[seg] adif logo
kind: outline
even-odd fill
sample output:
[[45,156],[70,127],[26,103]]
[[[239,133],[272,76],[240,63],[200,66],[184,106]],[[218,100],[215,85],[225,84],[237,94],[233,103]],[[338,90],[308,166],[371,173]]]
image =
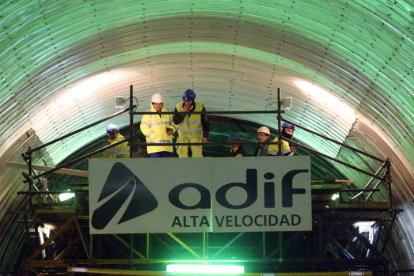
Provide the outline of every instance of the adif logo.
[[104,229],[117,213],[130,195],[132,192],[133,195],[125,211],[117,224],[120,224],[150,212],[157,208],[158,202],[152,194],[136,175],[131,172],[126,166],[119,162],[114,164],[111,170],[98,199],[98,203],[108,198],[109,199],[93,212],[91,224],[94,228],[99,230]]

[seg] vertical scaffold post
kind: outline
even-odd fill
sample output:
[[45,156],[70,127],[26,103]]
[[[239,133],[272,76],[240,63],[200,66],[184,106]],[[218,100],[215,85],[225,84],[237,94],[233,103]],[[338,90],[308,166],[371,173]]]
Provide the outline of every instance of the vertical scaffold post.
[[90,234],[89,250],[90,254],[89,252],[91,260],[95,259],[94,258],[94,235],[92,234]]
[[279,252],[280,256],[279,254],[279,260],[283,260],[284,258],[284,251],[283,236],[283,232],[278,232],[278,238],[280,251]]
[[278,118],[277,116],[278,122],[278,148],[279,156],[282,156],[282,141],[281,124],[281,89],[279,88],[277,89],[278,105],[278,112],[277,110]]
[[133,108],[133,85],[130,85],[130,95],[129,100],[130,98],[130,103],[129,108],[130,108],[129,112],[130,118],[130,129],[129,127],[130,133],[130,158],[134,157],[133,156],[134,144],[135,140],[134,138],[133,123],[134,119]]
[[146,233],[146,258],[149,259],[150,259],[150,244],[151,242],[150,237],[150,233]]
[[388,186],[389,192],[390,207],[392,210],[393,206],[392,191],[392,187],[391,170],[391,163],[389,159],[390,158],[387,158],[386,163],[387,163],[386,180]]
[[134,243],[133,234],[130,234],[130,247],[129,258],[132,263],[133,259],[133,253],[134,245],[133,245]]
[[24,215],[25,225],[25,230],[27,237],[27,241],[30,241],[29,223],[28,220],[28,213],[27,211]]
[[205,259],[205,261],[208,257],[208,232],[204,232],[202,233],[203,251],[203,259]]
[[33,183],[32,178],[32,152],[31,147],[28,147],[27,156],[26,155],[28,167],[29,173],[28,171],[28,176],[29,182],[28,180],[29,187],[28,192],[29,190],[29,208],[31,211],[33,202],[32,194],[33,186],[32,188]]

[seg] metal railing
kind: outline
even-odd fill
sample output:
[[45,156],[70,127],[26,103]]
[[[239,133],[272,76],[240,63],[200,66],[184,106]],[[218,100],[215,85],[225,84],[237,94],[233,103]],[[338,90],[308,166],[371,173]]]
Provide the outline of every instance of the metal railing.
[[[208,146],[223,145],[228,145],[230,142],[194,143],[140,143],[134,131],[134,116],[138,115],[159,114],[189,114],[186,112],[135,112],[137,106],[133,105],[133,87],[131,84],[130,88],[129,107],[79,129],[62,136],[33,149],[29,147],[27,152],[22,155],[28,166],[28,173],[22,173],[26,179],[25,183],[29,182],[29,196],[34,193],[32,188],[36,187],[32,181],[38,179],[58,170],[69,166],[79,161],[87,158],[123,143],[129,142],[130,148],[130,158],[132,158],[135,146],[157,146],[168,145],[177,146],[200,145]],[[95,151],[69,161],[54,168],[48,171],[38,174],[32,169],[32,157],[33,153],[49,146],[64,139],[72,136],[103,122],[127,112],[129,112],[130,121],[129,128],[129,135],[130,137],[121,141],[104,147]],[[192,114],[219,115],[224,114],[228,115],[237,114],[277,114],[278,126],[278,142],[265,142],[259,144],[277,144],[280,154],[282,151],[282,142],[286,141],[292,144],[299,145],[299,143],[282,136],[281,125],[281,121],[289,123],[307,132],[349,149],[357,154],[361,154],[374,160],[382,163],[380,167],[376,173],[372,173],[325,154],[302,144],[300,146],[308,151],[357,171],[371,177],[370,181],[364,187],[365,191],[358,192],[353,198],[357,198],[366,192],[370,192],[365,201],[369,199],[380,184],[383,183],[387,184],[391,207],[392,207],[391,181],[390,170],[391,163],[388,159],[384,160],[380,158],[316,132],[310,129],[282,117],[283,111],[281,102],[281,91],[278,87],[278,109],[271,111],[212,111],[192,112]],[[374,185],[374,190],[369,190],[369,186],[375,179],[379,181]],[[244,142],[239,143],[243,145],[257,145],[260,143]],[[381,177],[381,172],[386,167],[386,172]]]
[[[158,146],[163,145],[172,146],[202,145],[207,146],[224,145],[228,145],[230,142],[197,143],[140,143],[134,130],[134,116],[138,115],[153,114],[187,114],[187,112],[138,112],[134,111],[136,107],[133,103],[133,88],[131,84],[130,89],[130,98],[129,107],[86,126],[49,142],[32,150],[29,146],[27,153],[23,154],[23,158],[27,164],[29,169],[29,173],[23,173],[29,185],[29,190],[24,192],[18,192],[18,194],[30,197],[28,210],[32,210],[32,203],[33,196],[57,195],[63,193],[58,191],[39,191],[33,181],[46,176],[60,169],[65,168],[75,163],[119,145],[126,142],[130,143],[130,156],[132,159],[135,146]],[[123,114],[129,112],[130,121],[129,126],[129,137],[123,140],[75,158],[57,166],[50,170],[42,173],[38,173],[33,169],[32,160],[33,153],[71,136],[78,134],[82,131],[115,117]],[[391,182],[390,169],[391,165],[389,159],[384,160],[326,136],[318,133],[305,127],[283,118],[282,115],[284,112],[281,108],[281,92],[278,88],[278,110],[272,111],[224,111],[194,112],[191,114],[214,114],[218,115],[223,114],[229,115],[234,114],[277,114],[278,124],[278,142],[266,142],[260,144],[274,144],[278,145],[278,152],[282,154],[282,145],[283,141],[298,145],[300,144],[282,136],[281,125],[282,121],[287,122],[297,127],[343,147],[345,147],[358,154],[361,154],[381,163],[380,168],[374,173],[367,171],[325,154],[302,144],[300,146],[310,152],[352,169],[356,171],[371,177],[363,189],[347,189],[343,191],[356,194],[352,198],[360,197],[365,193],[370,193],[365,197],[365,201],[369,200],[373,193],[379,191],[378,186],[382,183],[388,184],[390,203],[392,208]],[[33,263],[42,250],[46,248],[49,244],[72,224],[75,223],[80,238],[88,259],[92,265],[106,260],[93,259],[93,240],[90,236],[89,250],[77,219],[88,219],[87,215],[81,216],[76,209],[76,198],[75,196],[74,207],[75,215],[71,217],[59,228],[58,232],[29,256],[25,263]],[[151,262],[149,251],[149,234],[146,235],[146,248],[147,252],[146,257],[142,256],[142,260],[134,260],[133,256],[134,248],[125,242],[130,251],[129,259],[121,260],[130,265],[133,261],[137,262]],[[278,248],[266,258],[271,258],[278,252],[283,256],[283,244]],[[363,240],[365,239],[355,231],[351,225],[347,227]],[[221,249],[229,247],[231,243],[239,238],[241,233]],[[246,142],[240,142],[240,144],[247,145],[257,145],[260,143]],[[374,251],[375,247],[365,243],[367,247]],[[182,242],[175,237],[169,234],[177,243]],[[130,245],[134,243],[132,234],[130,235]],[[375,185],[371,189],[370,185],[375,181],[377,181]],[[26,214],[26,229],[28,229],[28,220]],[[293,236],[284,243],[287,243],[296,236]],[[388,236],[383,248],[382,253],[388,240]],[[265,244],[265,236],[263,236],[263,244]],[[392,222],[392,226],[396,218],[396,215]],[[205,242],[202,243],[205,251]],[[385,174],[381,173],[386,168]],[[207,235],[204,232],[204,240]],[[265,255],[265,248],[263,255]]]

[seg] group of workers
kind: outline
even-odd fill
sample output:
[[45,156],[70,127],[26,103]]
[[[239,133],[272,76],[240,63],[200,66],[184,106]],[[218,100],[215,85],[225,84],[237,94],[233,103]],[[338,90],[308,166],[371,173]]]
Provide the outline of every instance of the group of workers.
[[[259,143],[254,153],[254,156],[275,156],[279,155],[279,147],[276,143],[280,140],[277,136],[273,141],[270,141],[270,131],[268,127],[262,125],[257,131],[257,135]],[[282,126],[282,137],[284,137],[291,140],[293,142],[288,142],[282,139],[282,156],[293,156],[297,150],[299,142],[296,139],[292,138],[295,129],[294,125],[285,122]],[[240,143],[240,136],[236,134],[231,134],[228,139],[231,144],[230,152],[232,157],[241,157],[245,156],[245,153],[243,147]],[[276,144],[269,144],[269,142],[273,142]]]
[[[196,95],[193,90],[187,88],[182,97],[182,102],[176,103],[174,112],[183,112],[172,115],[163,113],[168,111],[164,106],[162,95],[156,92],[152,97],[149,111],[157,114],[147,114],[142,117],[140,129],[145,136],[147,144],[161,144],[147,146],[147,153],[150,158],[173,157],[174,150],[172,145],[173,135],[178,130],[177,143],[196,143],[191,146],[192,157],[203,157],[201,144],[208,142],[209,128],[209,123],[207,115],[202,113],[207,111],[203,104],[195,101]],[[267,144],[270,142],[270,131],[268,127],[262,125],[257,132],[259,144],[253,156],[278,156],[279,148],[277,144]],[[282,155],[287,156],[293,155],[296,151],[298,144],[296,140],[292,138],[295,128],[292,124],[284,123],[282,126],[282,136],[296,142],[290,143],[284,140],[282,142]],[[241,157],[246,155],[239,135],[235,134],[231,134],[228,139],[231,145],[230,153],[232,157]],[[127,143],[120,143],[120,144],[108,150],[105,156],[109,158],[129,158],[129,147]],[[118,127],[113,124],[107,125],[107,134],[112,145],[125,139],[120,133]],[[176,152],[180,158],[188,157],[188,146],[178,145]],[[278,142],[277,136],[272,142]]]
[[[207,112],[203,104],[195,101],[196,95],[193,90],[187,88],[182,97],[182,102],[176,103],[174,112],[186,112],[172,115],[168,114],[162,114],[159,112],[167,112],[168,110],[164,108],[163,100],[161,94],[157,93],[152,96],[150,107],[150,112],[157,112],[161,114],[147,114],[142,117],[140,128],[142,133],[146,136],[146,143],[166,143],[171,144],[173,139],[173,133],[178,131],[178,136],[177,143],[205,143],[208,141],[209,129],[209,124],[207,114],[201,114],[201,112]],[[169,145],[161,145],[157,146],[148,146],[147,151],[150,158],[165,157],[173,157],[173,147]],[[191,145],[192,157],[202,157],[202,145]],[[177,153],[180,158],[188,157],[188,146],[178,146]]]

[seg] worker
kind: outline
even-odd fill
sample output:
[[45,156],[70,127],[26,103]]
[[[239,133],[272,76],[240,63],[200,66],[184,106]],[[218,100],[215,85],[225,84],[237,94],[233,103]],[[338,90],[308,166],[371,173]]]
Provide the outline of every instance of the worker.
[[[291,139],[294,133],[295,127],[295,126],[289,123],[285,122],[282,126],[282,137],[286,138]],[[279,145],[277,144],[272,144],[269,148],[268,154],[274,156],[279,155]],[[282,140],[282,155],[289,154],[291,151],[288,141]],[[276,137],[273,141],[273,142],[277,142],[279,141],[278,137]]]
[[257,134],[259,142],[259,144],[255,151],[254,156],[268,156],[269,144],[264,144],[262,143],[269,142],[270,142],[269,137],[270,139],[270,131],[268,127],[264,126],[262,126],[257,130]]
[[[182,97],[183,102],[177,103],[175,109],[176,112],[187,112],[187,114],[175,114],[173,117],[174,124],[177,125],[178,133],[177,143],[204,143],[208,142],[209,126],[208,118],[206,114],[191,114],[194,112],[207,112],[203,104],[195,101],[196,95],[194,91],[188,88],[184,93]],[[192,157],[203,157],[202,150],[202,146],[199,145],[195,146],[191,146]],[[188,157],[188,146],[178,146],[177,153],[180,158]]]
[[[151,99],[150,108],[149,112],[158,112],[161,114],[147,114],[143,116],[141,122],[140,127],[141,131],[146,137],[146,143],[172,143],[173,134],[176,130],[176,126],[172,122],[172,114],[162,114],[159,112],[168,112],[168,110],[164,108],[163,100],[161,94],[155,93]],[[173,157],[173,149],[172,145],[159,145],[155,146],[147,145],[147,152],[150,158]]]
[[236,134],[230,134],[228,140],[229,141],[231,146],[230,150],[231,154],[231,157],[241,157],[245,156],[245,151],[244,153],[243,145],[240,145],[240,136]]
[[[130,148],[128,143],[124,142],[114,147],[109,148],[102,152],[93,155],[86,158],[84,162],[88,163],[90,159],[97,158],[97,159],[108,158],[112,159],[119,158],[129,158],[130,156]],[[118,126],[114,124],[109,124],[106,128],[106,133],[109,138],[110,139],[108,141],[111,145],[126,139],[120,134]]]
[[[118,145],[114,147],[108,149],[101,154],[105,158],[129,158],[130,156],[130,148],[127,142]],[[111,145],[126,139],[120,134],[118,126],[114,124],[109,124],[106,129],[107,134],[109,138],[108,143],[109,141]]]

